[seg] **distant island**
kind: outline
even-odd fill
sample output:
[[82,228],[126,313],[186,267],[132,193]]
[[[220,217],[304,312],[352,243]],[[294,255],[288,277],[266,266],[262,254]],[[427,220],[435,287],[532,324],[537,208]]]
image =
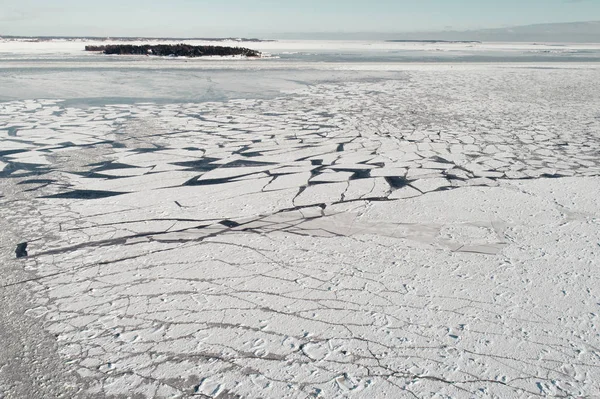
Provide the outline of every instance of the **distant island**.
[[34,42],[40,42],[60,40],[73,41],[89,40],[90,41],[143,41],[147,40],[156,41],[195,41],[218,42],[234,41],[235,42],[275,42],[275,40],[267,40],[255,38],[243,38],[229,37],[217,38],[187,37],[183,38],[171,37],[111,37],[85,36],[22,36],[0,35],[0,39],[13,40],[24,40]]
[[91,45],[85,46],[85,51],[96,52],[101,52],[108,55],[145,55],[164,56],[187,57],[220,56],[232,56],[261,57],[262,53],[258,51],[246,48],[240,47],[208,46],[196,46],[184,44],[172,44],[142,45],[116,44],[118,45]]
[[467,44],[479,44],[482,42],[478,41],[462,41],[442,40],[386,40],[386,42],[403,43],[429,43],[433,44],[440,43],[446,43]]

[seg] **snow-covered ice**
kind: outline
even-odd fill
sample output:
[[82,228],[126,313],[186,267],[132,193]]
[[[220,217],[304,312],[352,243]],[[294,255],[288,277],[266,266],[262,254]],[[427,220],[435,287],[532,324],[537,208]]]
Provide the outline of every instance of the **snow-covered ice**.
[[[376,77],[356,70],[353,77],[287,87],[278,95],[211,102],[128,101],[82,105],[70,98],[20,99],[0,103],[0,203],[4,301],[14,293],[27,293],[21,308],[37,329],[28,334],[48,334],[64,375],[70,376],[60,392],[66,397],[214,398],[589,397],[600,396],[600,224],[600,70],[594,66],[457,65],[393,67],[395,74]],[[0,388],[12,389],[11,359],[0,358]],[[28,257],[14,260],[14,247],[28,241]]]

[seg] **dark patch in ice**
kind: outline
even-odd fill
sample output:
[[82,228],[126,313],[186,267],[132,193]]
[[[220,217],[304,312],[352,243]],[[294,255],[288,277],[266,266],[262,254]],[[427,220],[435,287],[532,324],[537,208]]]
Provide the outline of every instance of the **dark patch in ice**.
[[182,185],[185,186],[199,186],[210,185],[221,184],[226,183],[231,181],[231,178],[210,179],[200,180],[201,176],[197,176],[189,180]]
[[543,385],[539,382],[537,382],[536,385],[539,390],[540,390],[540,394],[542,394],[542,396],[545,392]]
[[342,143],[340,144],[339,144],[336,150],[336,152],[343,152],[344,150],[344,144]]
[[314,159],[310,161],[313,166],[319,166],[323,164],[323,160],[321,159]]
[[20,258],[27,257],[28,255],[27,249],[28,243],[26,242],[22,243],[19,243],[16,248],[16,258]]
[[24,149],[13,149],[15,150],[10,150],[0,151],[0,157],[15,154],[21,153],[29,151],[30,150]]
[[[237,150],[232,152],[232,154],[240,154],[251,149],[251,146],[249,145],[244,145],[239,149]],[[238,129],[234,129],[232,130],[236,130]]]
[[275,177],[290,175],[294,174],[296,173],[290,172],[278,172],[277,170],[273,170],[271,171],[266,171],[265,173],[270,176]]
[[64,142],[58,143],[58,146],[60,146],[55,148],[68,148],[78,146],[74,143],[69,141],[68,142]]
[[353,180],[370,178],[371,171],[370,169],[350,170],[339,169],[339,171],[342,171],[353,172],[353,174],[350,178],[349,180]]
[[240,224],[234,221],[230,220],[224,220],[218,223],[226,227],[230,228],[234,228],[240,226]]
[[211,163],[221,160],[217,158],[211,158],[207,157],[195,161],[191,161],[179,162],[172,163],[172,165],[184,167],[191,171],[198,171],[205,172],[213,170],[218,168],[222,166],[221,164],[213,164]]
[[321,175],[324,168],[324,166],[320,166],[316,168],[315,168],[310,171],[311,175],[311,179],[317,176]]
[[241,178],[258,174],[259,173],[254,172],[250,173],[233,176],[225,177],[224,178],[206,179],[200,180],[202,176],[198,176],[191,179],[184,183],[183,186],[197,186],[214,185],[227,183],[231,182],[236,181]]
[[248,152],[239,154],[245,157],[256,157],[263,156],[263,153],[256,151],[254,152]]
[[454,163],[450,161],[439,156],[435,156],[430,159],[433,161],[439,163],[450,164],[454,164]]
[[125,192],[100,191],[96,190],[75,190],[73,191],[41,197],[44,198],[67,199],[97,199],[104,198],[126,194]]
[[404,187],[408,185],[409,181],[405,178],[396,176],[397,177],[385,177],[385,179],[390,186],[395,189],[399,189]]
[[104,179],[111,180],[125,178],[122,176],[115,176],[92,172],[68,172],[68,173],[88,178],[100,179]]
[[12,137],[16,137],[18,132],[18,127],[8,127],[8,136]]
[[445,172],[442,173],[447,180],[452,181],[466,181],[467,179],[445,171]]
[[21,171],[29,171],[29,173],[19,174],[18,177],[25,177],[42,175],[50,172],[52,169],[45,166],[41,164],[36,164],[13,162],[7,162],[7,166],[0,173],[0,178],[5,178],[10,176],[16,172]]
[[564,175],[558,174],[557,173],[553,174],[545,173],[540,176],[540,177],[545,178],[550,178],[552,179],[565,177]]
[[160,151],[164,150],[166,148],[160,147],[152,147],[148,148],[139,148],[131,149],[132,152],[140,154],[149,153]]
[[50,184],[54,182],[55,182],[55,180],[47,179],[32,179],[30,180],[25,180],[18,183],[17,182],[18,185],[35,184]]
[[138,168],[138,167],[126,164],[124,164],[116,162],[108,161],[109,162],[104,162],[88,165],[90,166],[94,166],[98,165],[98,167],[91,170],[94,172],[98,172],[110,170],[127,169],[132,169]]
[[251,167],[268,166],[277,165],[276,163],[266,162],[253,161],[245,160],[238,160],[222,165],[223,168],[230,168],[247,167]]
[[118,142],[115,141],[111,143],[111,146],[114,148],[119,149],[123,148],[127,148],[125,144]]

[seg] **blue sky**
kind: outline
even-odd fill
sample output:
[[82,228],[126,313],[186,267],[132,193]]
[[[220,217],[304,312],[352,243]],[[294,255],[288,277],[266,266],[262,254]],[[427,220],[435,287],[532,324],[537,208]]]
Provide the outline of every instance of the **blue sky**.
[[458,30],[490,28],[542,23],[600,20],[600,0],[411,0],[369,0],[219,0],[105,0],[101,1],[73,0],[0,0],[0,34],[25,35],[176,36],[274,36],[278,33],[293,32],[397,32],[454,29]]

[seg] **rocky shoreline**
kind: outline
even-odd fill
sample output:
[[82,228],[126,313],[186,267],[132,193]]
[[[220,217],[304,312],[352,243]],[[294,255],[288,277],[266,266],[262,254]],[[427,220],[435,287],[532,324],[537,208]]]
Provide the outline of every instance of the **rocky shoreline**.
[[139,45],[120,44],[116,45],[105,45],[97,46],[89,45],[85,47],[85,51],[96,52],[101,52],[108,55],[147,55],[164,56],[187,57],[222,56],[228,56],[261,57],[262,54],[258,51],[242,47],[208,46],[196,46],[184,44],[179,44],[171,45],[167,44],[149,45]]

